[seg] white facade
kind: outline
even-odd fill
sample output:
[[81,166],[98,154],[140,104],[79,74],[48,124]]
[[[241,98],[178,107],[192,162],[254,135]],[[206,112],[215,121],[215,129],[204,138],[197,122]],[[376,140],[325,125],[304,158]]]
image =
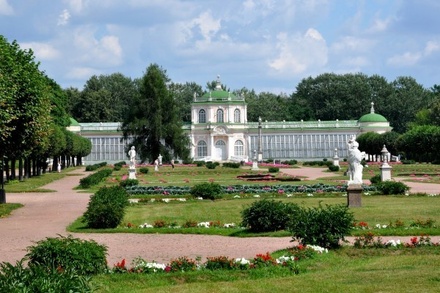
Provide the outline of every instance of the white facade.
[[[247,161],[272,159],[277,160],[320,160],[325,158],[330,159],[336,154],[343,159],[347,154],[347,142],[351,136],[371,131],[381,133],[392,130],[389,123],[383,116],[374,113],[374,108],[372,103],[371,112],[356,120],[272,122],[265,121],[247,122],[247,105],[243,97],[234,95],[223,90],[218,79],[215,90],[205,94],[201,97],[194,96],[191,111],[191,124],[183,127],[190,139],[191,156],[194,160],[215,161]],[[80,123],[82,136],[90,138],[92,145],[92,153],[83,159],[86,165],[104,161],[111,163],[127,160],[126,147],[127,143],[121,140],[123,134],[119,132],[120,123]]]

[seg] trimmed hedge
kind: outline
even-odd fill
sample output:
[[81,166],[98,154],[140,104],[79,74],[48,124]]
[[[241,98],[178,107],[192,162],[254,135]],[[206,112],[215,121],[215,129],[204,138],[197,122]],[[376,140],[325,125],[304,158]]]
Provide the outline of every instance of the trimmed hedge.
[[82,188],[90,188],[90,187],[98,184],[104,180],[106,178],[111,175],[113,170],[108,168],[107,168],[99,171],[84,178],[80,179],[80,183],[79,187]]
[[104,187],[99,190],[93,195],[91,197],[86,211],[83,215],[84,221],[88,227],[100,229],[101,228],[116,228],[121,222],[125,213],[125,207],[129,205],[128,195],[124,188],[117,186],[113,186],[111,187]]
[[94,171],[102,167],[107,166],[107,162],[103,162],[99,163],[91,165],[87,165],[85,169],[85,171]]

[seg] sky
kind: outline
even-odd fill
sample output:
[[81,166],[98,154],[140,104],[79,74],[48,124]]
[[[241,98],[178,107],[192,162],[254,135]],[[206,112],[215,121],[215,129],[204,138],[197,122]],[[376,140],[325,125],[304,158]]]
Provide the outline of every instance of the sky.
[[176,83],[194,82],[204,87],[219,76],[221,80],[231,91],[245,87],[259,92],[284,93],[290,95],[303,79],[325,73],[363,73],[369,76],[376,74],[384,77],[390,82],[401,76],[410,76],[427,89],[440,82],[440,1],[434,0],[190,0],[0,0],[0,32],[10,43],[16,40],[22,49],[32,49],[40,69],[64,88],[73,87],[82,90],[86,82],[94,75],[107,75],[119,73],[131,78],[141,78],[150,64],[155,63],[165,69],[169,78]]

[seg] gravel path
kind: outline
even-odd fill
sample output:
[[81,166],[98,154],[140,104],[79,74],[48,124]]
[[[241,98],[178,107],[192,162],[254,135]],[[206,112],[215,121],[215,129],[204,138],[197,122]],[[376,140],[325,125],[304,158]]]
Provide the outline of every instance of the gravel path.
[[[67,236],[66,227],[85,211],[91,194],[77,192],[71,188],[78,185],[79,179],[87,175],[87,172],[77,170],[60,180],[48,184],[43,188],[56,190],[58,192],[48,193],[34,193],[6,194],[7,203],[23,203],[24,207],[14,211],[9,217],[0,219],[0,262],[7,262],[14,263],[25,256],[27,247],[42,239],[59,235]],[[175,234],[171,235],[157,234],[133,234],[129,233],[107,234],[84,234],[74,233],[73,236],[84,239],[92,239],[108,247],[108,262],[110,266],[125,258],[129,262],[139,256],[149,261],[154,260],[161,263],[166,263],[174,258],[185,256],[192,258],[200,257],[204,259],[210,256],[220,256],[253,258],[258,253],[270,252],[292,246],[291,237],[263,237],[241,238],[219,236]],[[310,179],[333,175],[325,172],[318,168],[285,169],[286,173],[302,176],[306,176]],[[419,189],[415,192],[425,192],[422,187],[433,185],[416,183],[413,187]],[[410,237],[398,237],[403,241],[408,241]],[[433,241],[438,242],[440,237],[433,237]]]

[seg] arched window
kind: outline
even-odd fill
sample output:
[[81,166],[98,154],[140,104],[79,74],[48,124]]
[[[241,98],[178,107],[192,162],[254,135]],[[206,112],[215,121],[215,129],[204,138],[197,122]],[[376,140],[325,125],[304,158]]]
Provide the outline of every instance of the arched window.
[[222,109],[218,109],[217,112],[217,123],[222,123],[224,122],[224,118],[223,116],[224,114]]
[[199,123],[206,123],[206,113],[204,109],[201,109],[199,112]]
[[237,140],[234,145],[234,152],[235,156],[243,156],[244,154],[244,146],[242,141],[241,140]]
[[202,140],[198,142],[197,147],[197,156],[200,157],[206,157],[207,155],[207,145],[205,141]]
[[240,111],[239,109],[235,109],[234,114],[234,121],[235,123],[239,123],[240,121]]

